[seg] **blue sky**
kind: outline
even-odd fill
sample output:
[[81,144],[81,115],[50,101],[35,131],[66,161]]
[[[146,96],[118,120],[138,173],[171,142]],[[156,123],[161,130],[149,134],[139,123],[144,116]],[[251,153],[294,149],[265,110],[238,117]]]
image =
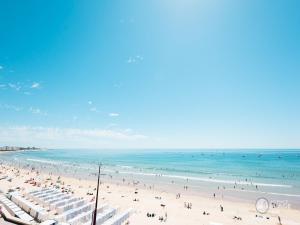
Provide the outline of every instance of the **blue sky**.
[[86,1],[56,0],[42,1],[2,0],[0,10],[0,145],[31,145],[47,147],[123,148],[246,148],[257,147],[280,148],[300,147],[300,26],[299,1],[261,1],[257,0],[247,1],[155,0],[151,1],[129,0]]

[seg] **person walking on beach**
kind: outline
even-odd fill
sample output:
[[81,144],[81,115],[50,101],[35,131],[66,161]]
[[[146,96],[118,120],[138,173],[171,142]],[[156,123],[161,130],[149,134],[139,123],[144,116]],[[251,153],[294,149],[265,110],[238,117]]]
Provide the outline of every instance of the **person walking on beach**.
[[278,215],[278,220],[280,225],[282,225],[281,221],[281,217],[279,216]]

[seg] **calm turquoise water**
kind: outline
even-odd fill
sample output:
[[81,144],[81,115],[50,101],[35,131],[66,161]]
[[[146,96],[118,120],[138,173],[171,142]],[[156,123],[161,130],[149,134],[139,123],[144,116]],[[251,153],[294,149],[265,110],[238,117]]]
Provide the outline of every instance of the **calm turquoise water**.
[[35,151],[8,153],[0,155],[1,162],[35,166],[51,166],[54,168],[76,168],[70,170],[79,173],[83,171],[91,173],[97,171],[97,163],[102,162],[104,166],[103,170],[108,174],[118,174],[119,177],[127,176],[132,178],[148,180],[155,179],[159,173],[162,181],[169,182],[170,180],[175,181],[180,184],[189,181],[189,185],[193,187],[208,187],[222,185],[232,189],[236,184],[240,187],[245,187],[249,190],[256,190],[256,185],[263,191],[281,194],[300,199],[300,150],[231,150],[223,150],[209,151],[201,150],[197,151],[181,150],[155,150],[123,151],[85,150],[47,150],[43,151]]
[[266,181],[273,184],[300,185],[300,150],[264,151],[265,150],[241,151],[237,150],[233,151],[170,151],[149,151],[142,150],[138,151],[127,151],[75,150],[47,150],[45,151],[35,151],[1,154],[0,159],[6,159],[31,163],[35,162],[52,163],[72,164],[83,165],[94,165],[101,161],[107,167],[111,168],[114,167],[120,169],[140,169],[144,172],[175,175],[193,177],[204,177],[215,176],[229,180],[235,180],[243,177],[257,181]]

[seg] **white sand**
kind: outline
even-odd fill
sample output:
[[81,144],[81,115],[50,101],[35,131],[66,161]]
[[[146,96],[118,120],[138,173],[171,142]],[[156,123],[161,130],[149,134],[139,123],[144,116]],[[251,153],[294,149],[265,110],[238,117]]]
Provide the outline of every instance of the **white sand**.
[[[262,215],[256,212],[254,204],[210,198],[205,198],[188,191],[181,191],[181,198],[176,198],[176,194],[172,192],[163,192],[155,190],[136,188],[133,184],[129,185],[119,185],[105,182],[101,186],[99,196],[99,202],[107,202],[113,206],[120,206],[122,210],[130,208],[134,208],[135,212],[129,219],[130,224],[138,225],[147,224],[196,225],[224,225],[239,224],[252,225],[259,224],[266,225],[271,224],[273,225],[278,224],[278,216],[280,216],[283,225],[300,225],[300,211],[295,209],[281,208],[270,209],[267,214]],[[12,178],[11,182],[4,180],[0,180],[0,189],[6,192],[9,188],[16,187],[20,187],[27,192],[35,188],[32,184],[24,183],[24,181],[34,177],[43,187],[57,182],[58,177],[54,175],[31,173],[26,170],[22,170],[9,166],[1,165],[0,176],[7,175]],[[80,180],[75,178],[65,177],[60,178],[61,183],[60,187],[71,187],[75,195],[91,200],[95,194],[92,196],[85,195],[89,191],[95,193],[96,181],[86,180]],[[188,209],[184,207],[185,202],[192,203],[192,209]],[[168,217],[164,223],[159,221],[159,216]],[[155,213],[155,217],[151,218],[147,217],[147,213]],[[224,206],[224,212],[220,212],[220,205]],[[234,216],[241,217],[242,220],[233,219]],[[210,215],[203,215],[203,211],[207,211]],[[132,201],[137,198],[139,201]],[[51,181],[46,179],[51,177]],[[162,203],[166,207],[161,207]],[[160,196],[161,199],[155,198]]]

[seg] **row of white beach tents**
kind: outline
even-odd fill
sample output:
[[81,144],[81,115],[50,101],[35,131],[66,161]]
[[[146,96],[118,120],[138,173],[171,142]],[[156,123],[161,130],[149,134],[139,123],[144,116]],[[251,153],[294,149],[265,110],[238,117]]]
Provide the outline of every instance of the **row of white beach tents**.
[[[29,222],[35,221],[44,225],[58,224],[83,225],[91,225],[92,217],[94,210],[94,203],[85,200],[63,192],[55,188],[45,188],[22,194],[18,191],[7,194],[7,197],[3,195],[0,197],[0,201],[6,208],[10,209],[10,213],[19,218]],[[98,225],[102,224],[109,225],[121,225],[131,216],[132,208],[120,213],[118,207],[111,207],[107,204],[103,203],[97,207],[97,217],[96,224]]]

